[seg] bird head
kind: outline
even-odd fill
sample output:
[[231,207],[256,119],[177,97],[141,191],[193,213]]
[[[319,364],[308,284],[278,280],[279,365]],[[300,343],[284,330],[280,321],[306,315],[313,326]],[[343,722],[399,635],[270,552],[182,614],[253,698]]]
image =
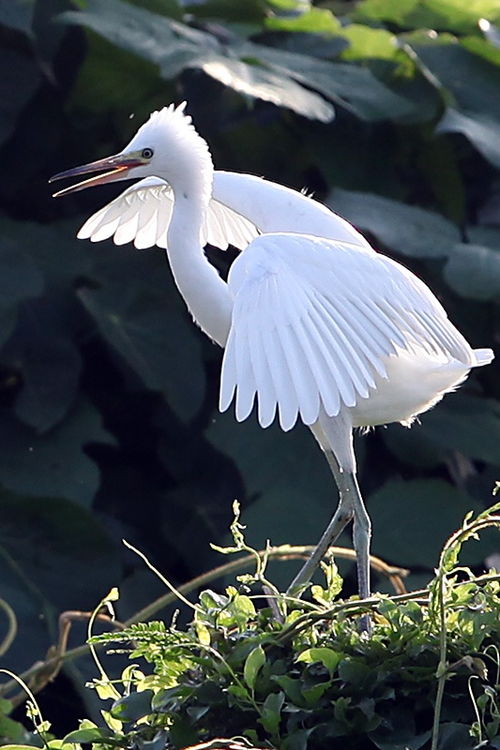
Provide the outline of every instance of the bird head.
[[159,177],[169,182],[175,193],[178,189],[188,194],[189,181],[195,179],[209,185],[211,181],[212,167],[210,154],[207,144],[195,130],[190,117],[184,113],[186,101],[177,107],[171,105],[151,114],[149,120],[142,125],[125,148],[117,154],[94,161],[59,173],[50,178],[49,182],[95,172],[99,174],[56,192],[54,198],[91,187],[118,181],[153,176]]

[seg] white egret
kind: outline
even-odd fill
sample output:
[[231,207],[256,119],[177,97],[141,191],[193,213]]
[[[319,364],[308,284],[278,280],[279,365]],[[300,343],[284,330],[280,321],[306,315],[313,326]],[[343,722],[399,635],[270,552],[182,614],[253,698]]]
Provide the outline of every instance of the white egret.
[[[56,196],[121,179],[149,178],[122,195],[89,220],[78,235],[98,240],[115,233],[117,243],[135,238],[139,247],[156,243],[165,234],[167,253],[175,282],[194,320],[210,338],[225,348],[221,372],[220,409],[224,412],[234,400],[236,420],[246,420],[257,401],[258,420],[263,428],[271,424],[277,413],[282,430],[291,430],[299,417],[312,431],[327,458],[339,490],[339,504],[318,545],[289,588],[295,591],[309,579],[322,556],[351,520],[357,560],[359,593],[362,599],[370,595],[369,569],[370,521],[357,482],[352,428],[400,422],[406,426],[464,381],[471,368],[488,364],[494,356],[490,349],[472,349],[427,286],[403,266],[376,252],[352,226],[313,200],[297,192],[251,176],[214,171],[208,145],[195,130],[182,105],[155,112],[120,153],[55,175],[52,180],[93,172],[106,172],[58,192]],[[229,240],[244,250],[231,266],[227,285],[208,261],[203,248],[207,239],[224,247]]]

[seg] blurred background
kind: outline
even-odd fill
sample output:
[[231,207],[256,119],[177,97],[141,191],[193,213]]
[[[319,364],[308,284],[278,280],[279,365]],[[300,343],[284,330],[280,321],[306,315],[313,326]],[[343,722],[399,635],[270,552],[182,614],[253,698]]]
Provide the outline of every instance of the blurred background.
[[[234,498],[240,500],[248,541],[255,545],[316,542],[337,500],[329,470],[308,430],[300,426],[285,436],[275,424],[264,432],[253,417],[241,425],[216,410],[221,353],[192,323],[173,284],[164,252],[74,239],[83,221],[126,187],[121,184],[53,200],[47,179],[58,171],[119,151],[152,110],[186,99],[197,130],[207,139],[217,168],[252,173],[313,194],[357,226],[377,249],[405,264],[431,287],[473,347],[496,347],[499,339],[500,245],[500,0],[404,0],[362,0],[354,2],[283,0],[0,0],[0,158],[2,177],[0,184],[0,597],[15,611],[18,635],[2,659],[2,665],[22,674],[57,640],[58,614],[68,610],[92,610],[113,585],[120,588],[117,616],[123,621],[164,592],[160,581],[121,543],[122,537],[137,546],[176,586],[224,561],[209,545],[227,543]],[[427,583],[443,542],[469,511],[488,507],[500,470],[500,381],[496,364],[473,372],[466,384],[409,430],[396,424],[357,438],[361,484],[374,525],[373,552],[389,562],[410,568],[409,589]],[[74,728],[83,681],[94,668],[77,661],[42,696],[43,711],[61,732]],[[485,535],[465,548],[464,563],[479,571],[497,562],[498,537]],[[291,579],[298,562],[272,566],[269,576],[281,586]],[[235,254],[207,249],[223,276]],[[342,564],[347,594],[355,592],[353,569]],[[73,628],[70,646],[85,640],[84,625]],[[388,590],[383,579],[374,588]]]

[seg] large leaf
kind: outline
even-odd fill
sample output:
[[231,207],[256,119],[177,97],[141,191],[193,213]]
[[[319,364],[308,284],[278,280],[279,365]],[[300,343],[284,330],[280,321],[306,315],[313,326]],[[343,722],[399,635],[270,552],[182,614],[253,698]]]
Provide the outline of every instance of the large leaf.
[[500,437],[500,402],[489,399],[459,393],[455,395],[447,397],[439,407],[423,416],[420,429],[424,436],[442,449],[457,451],[472,459],[480,460],[500,467],[500,455],[498,448]]
[[146,388],[164,393],[172,409],[184,420],[189,420],[198,412],[204,397],[205,376],[201,354],[201,343],[194,324],[189,320],[169,272],[164,256],[158,253],[147,256],[131,251],[128,255],[115,247],[104,264],[93,271],[100,279],[100,289],[80,289],[79,296],[87,311],[91,314],[104,338],[121,356],[139,377]]
[[[0,505],[3,523],[0,535],[0,545],[16,563],[20,570],[20,582],[29,580],[43,598],[58,608],[67,609],[89,606],[104,596],[116,582],[118,571],[116,555],[110,538],[96,518],[87,510],[65,499],[49,497],[33,498],[10,494],[2,490],[0,494]],[[77,579],[80,583],[76,592],[74,583]]]
[[[247,528],[248,541],[261,549],[269,538],[273,544],[316,544],[338,503],[337,489],[327,463],[311,433],[302,425],[297,425],[290,433],[284,433],[275,423],[264,431],[253,417],[238,425],[232,414],[216,415],[206,433],[210,442],[227,456],[232,458],[242,477],[245,488],[245,498],[238,494],[239,486],[227,487],[227,505],[236,497],[242,502],[243,520]],[[285,585],[292,574],[280,565],[272,578]],[[289,564],[296,570],[299,563]]]
[[429,43],[412,45],[419,58],[445,93],[448,109],[439,126],[440,133],[448,130],[462,132],[478,149],[487,158],[497,167],[500,162],[500,153],[496,142],[494,129],[500,125],[500,102],[497,94],[500,84],[500,67],[456,43]]
[[482,461],[500,466],[500,454],[497,447],[500,440],[500,404],[493,400],[465,394],[459,393],[452,396],[448,396],[434,409],[422,415],[421,422],[414,424],[409,430],[392,424],[381,432],[383,440],[399,459],[408,464],[427,467],[436,467],[450,457],[453,452],[457,452],[468,459]]
[[461,0],[400,0],[396,3],[392,0],[363,0],[356,8],[354,15],[361,20],[380,22],[384,21],[396,24],[403,28],[412,28],[419,27],[463,33],[476,32],[478,19],[484,17],[493,20],[500,16],[500,10],[496,0],[476,0],[466,3]]
[[368,231],[387,247],[401,254],[418,257],[439,257],[448,256],[456,243],[460,241],[460,234],[458,228],[448,220],[436,213],[414,206],[410,206],[395,200],[372,194],[349,191],[336,188],[327,200],[327,204],[335,211],[361,229]]
[[0,76],[0,98],[2,105],[0,112],[0,145],[7,141],[14,131],[17,121],[23,109],[34,95],[41,82],[41,75],[31,59],[8,47],[2,47],[0,51],[0,64],[3,70],[9,73]]
[[68,324],[70,317],[68,307],[54,295],[25,303],[21,308],[18,323],[11,338],[3,352],[2,363],[11,367],[21,380],[21,387],[16,399],[15,410],[18,417],[26,424],[41,432],[48,430],[62,419],[74,401],[78,390],[81,367],[81,357],[72,339]]
[[444,270],[444,277],[451,288],[463,297],[481,300],[500,299],[500,249],[493,249],[483,245],[461,243],[454,246]]
[[[23,387],[16,400],[15,412],[23,422],[41,432],[49,430],[63,418],[72,404],[77,393],[81,368],[81,359],[78,350],[70,339],[64,336],[54,335],[50,337],[41,336],[36,339],[30,338],[19,351],[18,365],[22,375]],[[16,336],[16,344],[20,343]]]
[[9,28],[17,30],[29,35],[31,31],[35,3],[24,0],[0,0],[0,24]]
[[250,65],[241,61],[228,59],[222,60],[218,58],[200,63],[200,68],[213,78],[241,93],[250,95],[275,104],[281,106],[287,107],[307,117],[313,117],[323,122],[329,122],[334,116],[333,107],[321,97],[300,85],[291,78],[285,78],[284,76],[256,65]]
[[[453,530],[460,527],[464,516],[471,510],[480,511],[477,501],[441,480],[390,480],[379,490],[368,498],[367,505],[368,510],[374,520],[373,539],[373,552],[383,558],[404,566],[421,566],[429,568],[437,564],[440,550],[444,542]],[[472,551],[476,563],[481,562],[488,551],[487,546],[475,544]]]
[[5,239],[0,247],[0,319],[1,323],[0,338],[0,346],[4,344],[12,332],[17,318],[19,305],[25,300],[40,295],[43,289],[43,277],[30,257],[25,253],[18,250],[15,245]]
[[275,30],[294,32],[305,32],[323,34],[336,34],[340,28],[340,23],[330,10],[311,7],[302,12],[286,14],[269,15],[266,21],[266,27]]
[[2,518],[0,533],[0,565],[2,581],[2,596],[13,608],[18,620],[18,635],[8,653],[2,657],[3,665],[22,671],[44,656],[49,645],[55,642],[57,617],[62,610],[91,610],[116,582],[120,574],[119,557],[110,538],[97,520],[84,509],[67,500],[52,497],[32,498],[16,495],[0,490],[0,511]]
[[170,79],[186,68],[193,67],[204,70],[207,74],[237,91],[281,105],[289,107],[300,114],[325,121],[333,118],[333,108],[316,94],[303,88],[286,76],[268,72],[254,65],[235,59],[235,52],[220,44],[216,37],[173,20],[151,13],[118,0],[89,0],[83,12],[70,11],[61,15],[62,21],[81,24],[103,36],[112,43],[158,66],[163,76]]
[[467,111],[490,113],[496,119],[500,113],[500,103],[494,95],[500,80],[500,69],[483,58],[469,51],[459,43],[450,41],[448,37],[444,39],[439,38],[435,40],[429,38],[426,43],[416,43],[412,45],[419,58],[436,79],[451,95],[459,109]]
[[457,111],[450,106],[436,128],[436,133],[457,132],[461,133],[471,141],[483,156],[498,168],[500,167],[500,146],[498,142],[498,135],[499,121],[492,118],[488,112],[469,114]]
[[[89,0],[84,12],[66,12],[61,16],[66,22],[82,24],[119,46],[159,66],[163,77],[172,78],[187,67],[200,68],[212,77],[237,91],[290,108],[302,115],[324,121],[333,119],[333,108],[311,88],[354,112],[358,116],[368,120],[404,117],[414,110],[408,100],[394,93],[376,78],[367,68],[339,63],[335,64],[304,55],[281,51],[248,42],[243,43],[234,38],[231,44],[223,46],[214,36],[172,20],[149,13],[116,0]],[[272,69],[266,70],[258,62]]]
[[348,49],[343,52],[342,57],[345,60],[351,60],[382,59],[393,60],[400,49],[397,38],[395,35],[384,29],[374,28],[361,24],[350,24],[342,27],[340,33],[349,43]]
[[406,117],[413,112],[414,107],[410,101],[392,91],[374,76],[368,68],[352,64],[331,62],[306,55],[247,42],[240,49],[240,55],[255,57],[275,70],[292,77],[303,84],[316,90],[363,119],[374,121],[385,119]]
[[92,442],[111,442],[110,435],[102,428],[100,416],[89,403],[81,400],[67,415],[64,421],[50,431],[42,435],[17,421],[7,409],[0,411],[0,440],[2,447],[0,454],[0,485],[14,492],[37,497],[46,496],[66,498],[87,506],[91,504],[99,483],[99,470],[95,463],[84,452],[85,445]]
[[[27,298],[39,295],[42,289],[50,294],[57,290],[58,294],[72,292],[75,279],[88,276],[92,265],[93,257],[91,253],[82,251],[82,245],[75,237],[75,220],[54,222],[50,225],[41,225],[32,221],[17,221],[1,216],[0,227],[6,254],[4,265],[1,269],[6,285],[10,283],[8,279],[12,277],[12,284],[27,289],[23,296]],[[21,291],[17,295],[21,300]],[[7,292],[10,296],[16,292]]]

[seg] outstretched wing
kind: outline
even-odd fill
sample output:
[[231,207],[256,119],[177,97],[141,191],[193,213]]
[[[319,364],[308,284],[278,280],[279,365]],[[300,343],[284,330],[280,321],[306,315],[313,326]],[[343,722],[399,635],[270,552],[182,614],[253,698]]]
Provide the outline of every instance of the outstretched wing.
[[278,408],[281,426],[285,431],[293,427],[299,414],[305,424],[313,424],[318,418],[321,405],[329,416],[336,416],[343,406],[354,406],[360,398],[368,396],[376,374],[385,375],[385,359],[399,349],[416,346],[436,355],[446,354],[467,364],[473,364],[473,353],[466,341],[449,321],[443,308],[428,288],[408,270],[369,248],[303,235],[269,234],[260,237],[233,263],[228,282],[234,301],[232,321],[223,361],[220,400],[220,410],[226,410],[235,396],[237,420],[242,422],[250,413],[257,395],[259,420],[263,428],[271,424]]
[[[77,236],[81,239],[89,239],[94,243],[113,237],[115,244],[122,245],[132,241],[139,250],[155,246],[166,248],[168,227],[171,218],[174,197],[170,186],[160,178],[148,177],[131,186],[116,198],[90,217],[80,229]],[[202,232],[202,244],[209,243],[223,250],[230,244],[240,249],[245,248],[259,233],[254,224],[243,216],[212,198],[209,205],[206,219]]]

